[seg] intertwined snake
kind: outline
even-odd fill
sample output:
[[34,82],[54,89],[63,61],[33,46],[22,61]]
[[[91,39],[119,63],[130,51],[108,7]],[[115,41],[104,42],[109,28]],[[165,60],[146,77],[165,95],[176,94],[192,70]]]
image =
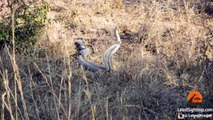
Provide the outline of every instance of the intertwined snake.
[[115,29],[116,38],[117,42],[109,47],[104,53],[103,56],[104,66],[99,65],[87,59],[87,56],[90,55],[91,52],[89,48],[85,48],[87,47],[84,45],[82,40],[77,40],[76,43],[77,49],[78,49],[80,54],[79,54],[77,58],[78,58],[79,63],[85,68],[91,71],[95,72],[101,70],[107,71],[111,71],[112,69],[112,55],[119,49],[121,42],[120,37],[118,33],[117,29]]

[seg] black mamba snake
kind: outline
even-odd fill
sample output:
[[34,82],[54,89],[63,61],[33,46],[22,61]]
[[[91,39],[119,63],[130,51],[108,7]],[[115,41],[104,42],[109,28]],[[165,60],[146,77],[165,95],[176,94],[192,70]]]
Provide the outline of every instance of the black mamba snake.
[[104,66],[99,65],[87,59],[87,56],[90,55],[91,52],[90,49],[85,47],[85,45],[84,45],[82,40],[77,40],[76,43],[77,49],[78,49],[80,53],[77,58],[78,58],[79,63],[85,68],[89,70],[94,72],[102,70],[105,71],[111,71],[112,69],[112,56],[119,48],[121,44],[120,36],[119,35],[117,31],[117,29],[115,29],[116,38],[117,42],[109,47],[104,53],[103,56]]

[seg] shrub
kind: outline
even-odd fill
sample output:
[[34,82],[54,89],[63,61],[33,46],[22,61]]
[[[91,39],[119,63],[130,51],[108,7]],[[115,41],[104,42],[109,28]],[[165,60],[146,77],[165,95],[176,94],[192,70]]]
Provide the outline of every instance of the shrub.
[[[47,23],[47,16],[46,18],[47,13],[49,10],[49,6],[47,3],[43,3],[43,4],[33,7],[22,7],[18,9],[17,10],[15,14],[15,37],[16,51],[17,51],[22,54],[26,55],[30,55],[30,54],[32,51],[33,45],[35,44],[38,35],[42,34],[43,29],[45,26],[46,21]],[[0,23],[1,30],[0,31],[0,42],[1,44],[5,43],[9,43],[11,38],[11,27],[5,23]]]

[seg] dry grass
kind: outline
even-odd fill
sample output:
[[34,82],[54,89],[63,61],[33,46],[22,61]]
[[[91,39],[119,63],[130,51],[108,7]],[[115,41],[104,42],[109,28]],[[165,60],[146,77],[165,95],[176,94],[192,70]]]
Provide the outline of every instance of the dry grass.
[[[39,39],[35,46],[35,51],[40,54],[32,58],[9,52],[6,48],[1,51],[0,60],[1,119],[8,119],[97,119],[147,119],[175,119],[177,114],[177,107],[187,107],[187,95],[189,91],[197,89],[202,93],[204,101],[200,107],[212,107],[213,67],[213,25],[212,14],[208,15],[203,12],[199,14],[195,12],[195,6],[201,4],[197,1],[188,2],[167,0],[157,0],[151,1],[143,0],[139,2],[135,0],[130,0],[127,2],[120,0],[115,1],[111,0],[104,1],[98,0],[84,0],[60,1],[56,2],[45,0],[51,5],[51,10],[48,14],[48,18],[50,22],[46,25],[44,36],[38,36]],[[115,26],[119,27],[122,40],[122,46],[114,56],[113,64],[114,70],[110,73],[104,72],[93,73],[85,70],[77,63],[74,43],[77,38],[84,38],[87,45],[91,47],[94,53],[90,56],[93,61],[102,64],[101,53],[109,46],[113,43],[114,39],[111,31]]]

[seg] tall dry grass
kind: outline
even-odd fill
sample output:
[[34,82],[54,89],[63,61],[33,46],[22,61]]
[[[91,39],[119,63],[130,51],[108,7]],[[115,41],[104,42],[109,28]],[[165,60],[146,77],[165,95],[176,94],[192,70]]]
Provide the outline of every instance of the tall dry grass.
[[[6,47],[1,52],[0,59],[1,119],[89,119],[159,119],[176,119],[177,115],[177,108],[182,107],[187,107],[187,95],[189,91],[196,89],[202,93],[203,97],[203,102],[200,107],[212,108],[212,80],[213,76],[212,47],[212,29],[213,24],[211,15],[196,13],[194,9],[197,1],[188,2],[179,0],[175,1],[170,0],[164,1],[157,0],[151,1],[147,1],[143,0],[139,2],[132,0],[126,2],[119,0],[115,2],[110,0],[105,2],[99,0],[89,1],[67,1],[67,3],[60,1],[56,2],[48,1],[51,7],[49,14],[49,18],[51,22],[47,24],[45,36],[37,37],[41,39],[36,44],[37,49],[46,49],[42,56],[29,57],[15,53],[14,48],[11,50]],[[99,72],[95,73],[84,70],[78,63],[76,59],[75,48],[73,44],[76,38],[85,38],[86,44],[92,48],[94,52],[90,59],[101,64],[101,53],[114,41],[110,29],[116,25],[119,27],[122,40],[122,46],[113,58],[114,71],[110,72]]]

